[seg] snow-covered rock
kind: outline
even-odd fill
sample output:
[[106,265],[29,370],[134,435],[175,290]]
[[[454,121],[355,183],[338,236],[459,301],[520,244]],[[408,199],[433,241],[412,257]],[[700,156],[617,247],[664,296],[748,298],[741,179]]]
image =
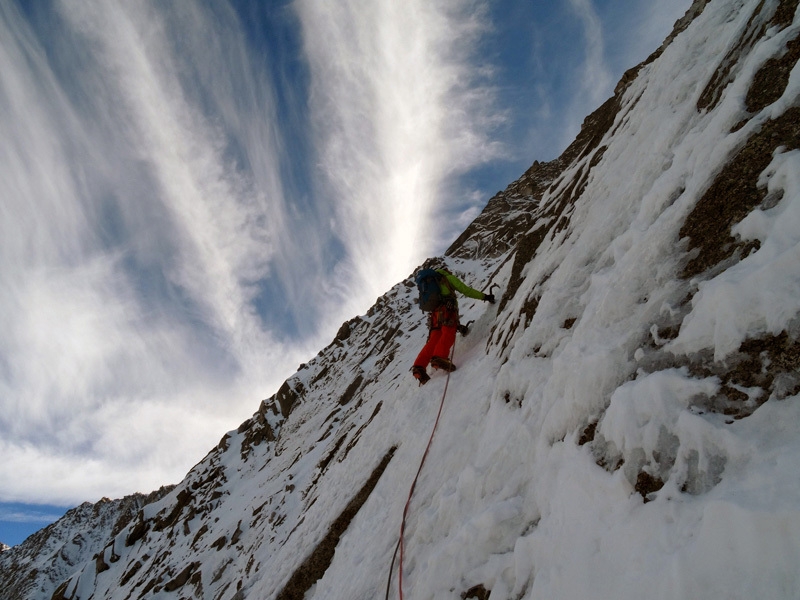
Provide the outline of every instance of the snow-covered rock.
[[62,518],[30,536],[21,544],[10,549],[6,546],[0,557],[0,589],[4,600],[25,600],[35,598],[50,598],[55,588],[93,557],[103,546],[107,539],[126,527],[144,505],[167,494],[172,489],[170,485],[148,495],[136,494],[117,500],[104,499],[94,504],[86,502],[66,513]]
[[[41,587],[26,598],[344,599],[398,597],[399,575],[408,598],[795,598],[800,596],[800,479],[800,157],[800,20],[797,0],[697,0],[662,47],[623,77],[613,97],[588,118],[576,140],[556,162],[538,163],[489,202],[484,212],[447,251],[446,266],[473,287],[499,286],[497,305],[461,300],[462,322],[472,321],[471,333],[455,342],[456,372],[418,387],[408,371],[427,334],[411,277],[397,284],[367,313],[344,324],[331,344],[297,372],[237,430],[228,433],[172,492],[140,508],[126,526],[112,530],[52,588]],[[402,558],[395,554],[402,515],[443,398],[443,413],[408,507]],[[0,556],[0,574],[10,558],[21,556],[17,547]]]

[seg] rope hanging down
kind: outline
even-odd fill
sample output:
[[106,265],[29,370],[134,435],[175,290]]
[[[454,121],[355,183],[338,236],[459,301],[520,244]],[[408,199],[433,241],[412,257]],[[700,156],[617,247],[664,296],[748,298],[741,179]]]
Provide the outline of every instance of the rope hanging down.
[[[398,579],[399,599],[403,600],[403,574],[404,540],[405,524],[411,501],[418,479],[429,452],[442,412],[449,384],[450,375],[450,371],[448,371],[444,389],[435,422],[427,445],[421,460],[418,470],[412,483],[404,509],[401,524],[399,539],[393,555],[386,587],[386,600],[388,600],[389,596],[392,574],[399,547],[400,557],[400,561],[398,567]],[[452,362],[455,346],[454,342],[449,358]]]

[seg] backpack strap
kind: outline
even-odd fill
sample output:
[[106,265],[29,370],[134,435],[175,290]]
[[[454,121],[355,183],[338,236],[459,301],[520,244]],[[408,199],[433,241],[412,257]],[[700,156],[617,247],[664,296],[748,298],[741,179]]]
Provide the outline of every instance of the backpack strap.
[[445,274],[449,275],[449,272],[442,269],[436,271],[440,276],[440,282],[444,284],[448,291],[450,296],[451,295],[454,297],[455,292],[454,288]]
[[[449,274],[449,272],[443,269],[436,271],[440,276],[439,282],[444,285],[448,292],[448,294],[442,294],[443,306],[445,306],[457,314],[458,308],[456,291],[445,274]],[[439,271],[445,271],[443,273]]]

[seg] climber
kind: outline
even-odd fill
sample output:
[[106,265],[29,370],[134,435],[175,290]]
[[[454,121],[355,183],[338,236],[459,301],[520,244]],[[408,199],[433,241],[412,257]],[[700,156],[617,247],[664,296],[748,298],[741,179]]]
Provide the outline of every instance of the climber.
[[423,269],[417,275],[416,280],[420,293],[420,307],[424,312],[429,312],[428,321],[429,332],[427,341],[417,357],[411,370],[413,375],[419,382],[420,386],[425,384],[430,378],[426,370],[427,365],[450,372],[457,369],[450,359],[450,352],[455,340],[456,333],[459,329],[459,318],[456,291],[468,297],[494,304],[495,299],[493,294],[486,294],[468,286],[444,269]]

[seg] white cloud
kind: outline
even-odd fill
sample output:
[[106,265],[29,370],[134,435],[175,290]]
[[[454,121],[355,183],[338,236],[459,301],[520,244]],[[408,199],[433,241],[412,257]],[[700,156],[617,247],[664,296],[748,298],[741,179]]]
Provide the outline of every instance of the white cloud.
[[[249,298],[244,281],[257,279],[266,275],[271,249],[262,241],[273,239],[282,228],[282,212],[277,201],[269,221],[258,221],[253,200],[222,160],[224,142],[198,109],[187,101],[186,92],[180,85],[180,67],[172,57],[164,22],[136,3],[125,3],[124,7],[104,2],[93,5],[81,2],[70,6],[67,14],[92,42],[100,45],[99,54],[117,89],[121,111],[134,127],[133,148],[148,164],[160,194],[165,216],[172,223],[177,248],[176,259],[168,276],[202,307],[203,317],[222,335],[235,336],[244,330],[254,333],[246,322],[250,316],[242,308]],[[203,65],[205,54],[202,49],[192,49],[196,61]],[[211,26],[195,13],[196,26],[205,28]]]
[[603,24],[591,0],[569,0],[569,4],[579,19],[583,27],[584,41],[584,60],[582,68],[579,72],[581,90],[592,103],[599,103],[607,98],[609,87],[613,86],[613,78],[605,61],[606,47],[605,34]]
[[[483,28],[479,3],[298,3],[310,68],[311,100],[321,174],[312,199],[289,197],[283,178],[287,149],[269,74],[250,48],[234,12],[226,5],[167,4],[63,0],[50,17],[58,25],[42,34],[10,4],[0,11],[0,95],[7,99],[0,114],[0,196],[0,313],[15,316],[0,323],[0,428],[4,460],[0,466],[0,493],[5,500],[70,503],[152,489],[181,477],[228,429],[236,426],[300,364],[327,342],[342,321],[364,310],[429,252],[443,250],[450,239],[439,239],[431,216],[444,204],[464,204],[441,196],[445,181],[493,155],[488,138],[490,94],[480,83],[486,73],[469,65]],[[263,317],[270,301],[278,312],[308,323],[298,340],[270,330]],[[336,238],[344,246],[343,261],[330,256]],[[280,289],[285,298],[264,296],[263,288]]]
[[[272,107],[268,86],[248,71],[244,40],[232,13],[208,15],[193,5],[162,13],[144,3],[64,2],[57,17],[63,19],[51,42],[60,51],[54,64],[21,14],[7,3],[0,14],[0,95],[6,99],[0,117],[0,198],[0,313],[11,316],[0,321],[0,421],[4,460],[0,468],[0,489],[4,499],[71,502],[150,489],[179,478],[224,432],[246,418],[319,343],[316,339],[285,348],[275,343],[252,307],[256,281],[268,275],[275,245],[287,236]],[[252,154],[254,169],[246,173],[232,164],[225,145],[231,138]],[[174,48],[176,21],[184,35],[180,53]],[[223,115],[213,122],[208,113]]]
[[48,436],[41,436],[29,441],[21,440],[0,441],[0,447],[4,460],[0,467],[0,479],[3,483],[3,500],[21,502],[46,501],[53,504],[65,505],[98,500],[104,496],[119,497],[137,491],[147,492],[166,484],[177,483],[191,466],[200,460],[224,434],[225,413],[243,402],[253,406],[253,389],[249,386],[230,386],[226,389],[204,390],[187,386],[187,390],[169,397],[157,397],[151,400],[136,398],[119,398],[81,413],[81,419],[63,419],[61,426],[52,430]]
[[559,148],[566,148],[578,132],[584,117],[600,106],[613,92],[614,78],[606,60],[607,32],[592,0],[569,0],[568,7],[577,18],[582,30],[582,38],[576,42],[582,53],[579,63],[570,74],[569,91],[570,102],[561,115],[564,125],[560,138]]
[[[490,135],[501,116],[493,115],[492,73],[480,55],[480,40],[488,32],[486,5],[476,0],[344,0],[336,3],[299,0],[293,5],[302,31],[310,88],[309,107],[317,173],[305,173],[308,189],[294,190],[284,171],[294,157],[269,69],[269,49],[254,53],[232,8],[224,3],[164,3],[61,0],[46,31],[32,26],[13,3],[0,3],[0,312],[0,363],[1,499],[70,503],[152,489],[180,478],[226,432],[252,413],[298,365],[327,343],[342,321],[360,313],[429,254],[442,251],[476,211],[476,199],[455,197],[456,177],[500,154]],[[587,35],[582,75],[572,112],[577,123],[599,103],[608,74],[603,57],[606,32],[590,2],[571,0]],[[301,323],[296,340],[269,327],[284,317]],[[563,125],[563,110],[544,95],[538,108]],[[439,219],[442,214],[461,215],[448,224]]]
[[59,518],[64,515],[25,510],[26,511],[11,510],[0,508],[0,522],[22,523],[47,524],[52,523],[59,519]]
[[370,287],[375,297],[408,273],[426,254],[444,249],[450,240],[441,238],[442,225],[433,221],[434,210],[453,199],[440,197],[444,180],[492,157],[497,151],[488,141],[490,91],[480,83],[484,72],[470,62],[484,26],[482,5],[474,2],[430,2],[426,0],[393,1],[353,0],[332,3],[301,0],[294,3],[302,25],[305,52],[310,63],[312,79],[311,102],[320,149],[319,156],[329,187],[325,191],[336,207],[335,228],[348,250],[353,276]]

